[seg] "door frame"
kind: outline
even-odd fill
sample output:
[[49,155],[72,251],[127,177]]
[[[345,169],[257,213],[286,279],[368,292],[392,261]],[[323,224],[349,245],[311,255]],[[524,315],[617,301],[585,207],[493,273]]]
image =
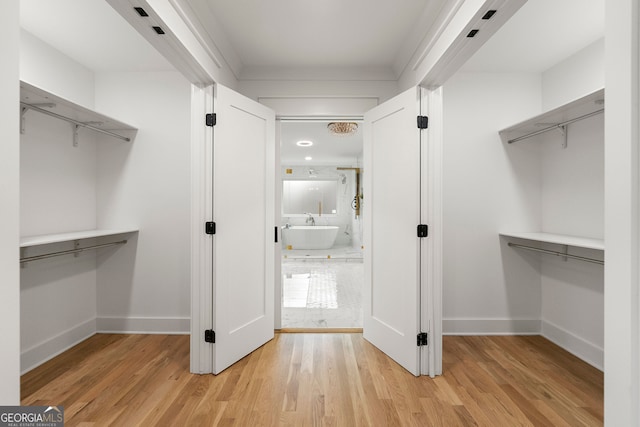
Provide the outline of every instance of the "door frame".
[[429,116],[429,127],[422,131],[422,138],[426,138],[426,142],[421,145],[426,148],[426,153],[421,154],[422,170],[428,172],[421,174],[421,223],[429,225],[429,237],[421,240],[421,307],[420,311],[422,331],[429,332],[429,345],[422,348],[420,358],[421,375],[426,375],[433,377],[442,374],[442,301],[443,279],[443,130],[444,123],[443,110],[443,94],[442,87],[432,90],[420,87],[421,94],[420,109],[421,115]]
[[[200,87],[192,84],[191,163],[191,330],[190,372],[202,374],[213,372],[213,350],[211,344],[204,342],[203,331],[212,328],[213,311],[212,278],[212,251],[211,236],[204,234],[204,222],[211,220],[212,206],[212,128],[203,126],[204,114],[213,112],[214,86]],[[421,157],[428,172],[420,177],[423,194],[422,210],[425,223],[429,225],[429,237],[422,242],[423,248],[421,258],[422,270],[420,323],[423,331],[429,332],[429,345],[421,350],[421,374],[433,377],[442,373],[442,190],[443,103],[442,89],[429,90],[421,87],[421,114],[429,116],[429,127],[427,131],[427,153]],[[302,115],[280,114],[276,109],[276,183],[275,204],[276,218],[280,217],[281,190],[277,184],[280,180],[280,149],[279,144],[280,124],[283,119],[304,120],[351,119],[363,116],[364,110],[362,114]],[[276,245],[275,257],[274,329],[279,329],[281,308],[281,254],[280,245]],[[279,229],[279,242],[282,235]]]
[[[281,131],[281,125],[283,121],[306,121],[310,122],[321,121],[354,121],[362,123],[364,117],[360,115],[309,115],[305,114],[295,115],[296,114],[278,115],[276,111],[276,154],[276,169],[275,214],[276,222],[281,223],[282,215],[282,180],[282,171],[280,141]],[[275,253],[275,261],[274,305],[274,314],[275,318],[274,325],[275,330],[282,330],[282,284],[282,245],[277,243]],[[278,225],[278,242],[282,242],[282,228]]]
[[203,87],[192,85],[191,104],[191,232],[191,308],[190,353],[190,372],[198,374],[213,373],[213,346],[204,341],[203,331],[213,328],[213,244],[211,235],[205,234],[204,223],[212,220],[213,210],[213,128],[204,126],[205,114],[213,112],[214,86],[210,85]]

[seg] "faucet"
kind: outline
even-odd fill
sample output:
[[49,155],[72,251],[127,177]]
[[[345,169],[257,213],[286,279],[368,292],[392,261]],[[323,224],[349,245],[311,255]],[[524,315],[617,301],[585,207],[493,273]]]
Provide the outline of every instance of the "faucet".
[[308,217],[305,222],[307,224],[312,224],[310,225],[315,226],[315,220],[311,213],[304,213],[309,216]]

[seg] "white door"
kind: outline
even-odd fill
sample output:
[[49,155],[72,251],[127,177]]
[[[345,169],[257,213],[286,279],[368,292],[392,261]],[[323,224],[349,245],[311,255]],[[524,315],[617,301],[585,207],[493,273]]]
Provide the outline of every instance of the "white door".
[[214,105],[216,123],[213,129],[213,219],[216,228],[213,237],[213,329],[216,333],[213,355],[213,372],[217,374],[274,337],[274,298],[275,156],[275,114],[272,110],[223,86],[217,84]]
[[365,279],[363,309],[364,320],[363,331],[365,338],[413,374],[420,375],[420,348],[417,344],[417,336],[420,331],[421,285],[421,241],[416,231],[421,218],[421,132],[417,124],[417,118],[420,113],[420,88],[413,88],[368,111],[364,117],[364,180],[363,184],[364,256]]

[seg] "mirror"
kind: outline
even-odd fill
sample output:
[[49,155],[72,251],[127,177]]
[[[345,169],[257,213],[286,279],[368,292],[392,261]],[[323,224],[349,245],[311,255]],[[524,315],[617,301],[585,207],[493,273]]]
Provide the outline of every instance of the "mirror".
[[282,207],[282,214],[285,216],[303,215],[309,213],[316,215],[333,215],[337,214],[337,194],[338,180],[318,180],[314,179],[310,180],[300,179],[302,180],[283,180]]

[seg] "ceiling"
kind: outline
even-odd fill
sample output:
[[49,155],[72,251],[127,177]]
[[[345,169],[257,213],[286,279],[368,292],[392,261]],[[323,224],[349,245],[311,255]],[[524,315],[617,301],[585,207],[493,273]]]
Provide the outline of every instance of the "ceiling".
[[[238,77],[244,68],[302,69],[307,68],[379,69],[390,79],[397,78],[422,42],[436,15],[456,2],[449,0],[403,0],[400,8],[397,0],[235,0],[187,0],[194,10],[210,12],[218,26],[212,37],[234,65]],[[150,71],[173,70],[172,66],[141,36],[103,0],[20,0],[21,27],[93,71]],[[529,0],[464,66],[465,71],[503,72],[508,71],[541,72],[604,35],[604,0]]]
[[[425,43],[425,34],[433,26],[438,14],[446,12],[455,2],[443,0],[402,0],[402,8],[396,0],[235,0],[187,0],[198,15],[235,74],[240,78],[250,70],[270,70],[269,76],[277,75],[280,69],[290,78],[298,70],[308,69],[323,70],[353,70],[377,70],[374,74],[381,79],[396,80],[418,48]],[[104,0],[20,0],[21,27],[93,71],[164,71],[175,69]],[[542,72],[604,36],[604,0],[530,0],[463,66],[463,71],[478,72]],[[362,137],[360,130],[355,137],[332,138],[328,135],[325,122],[291,122],[282,124],[282,156],[284,164],[342,164],[355,162],[361,151]],[[295,146],[295,141],[310,138],[316,145],[303,149]],[[303,159],[307,154],[314,158],[309,163]]]
[[[328,122],[322,121],[281,121],[281,164],[287,166],[314,165],[345,166],[356,165],[359,157],[362,152],[363,142],[361,126],[352,136],[336,136],[329,133],[327,127]],[[313,145],[309,147],[300,147],[295,144],[301,140],[313,141]],[[311,156],[312,160],[305,160],[305,156]]]
[[65,54],[92,71],[159,71],[174,70],[173,66],[162,56],[104,0],[20,0],[20,24],[23,29]]
[[398,7],[398,1],[382,0],[275,0],[271,1],[249,0],[230,1],[226,0],[188,0],[191,7],[198,11],[198,16],[214,40],[221,39],[220,34],[215,35],[211,32],[221,27],[228,44],[217,44],[225,57],[235,56],[240,63],[233,72],[242,79],[243,69],[268,68],[304,69],[319,67],[333,69],[337,68],[378,69],[388,72],[392,79],[396,80],[441,13],[450,9],[456,2],[444,0],[402,0],[402,7]]
[[605,25],[604,15],[605,9],[605,0],[528,0],[515,15],[494,34],[463,67],[462,71],[477,72],[526,72],[539,73],[547,70],[566,58],[603,37]]

